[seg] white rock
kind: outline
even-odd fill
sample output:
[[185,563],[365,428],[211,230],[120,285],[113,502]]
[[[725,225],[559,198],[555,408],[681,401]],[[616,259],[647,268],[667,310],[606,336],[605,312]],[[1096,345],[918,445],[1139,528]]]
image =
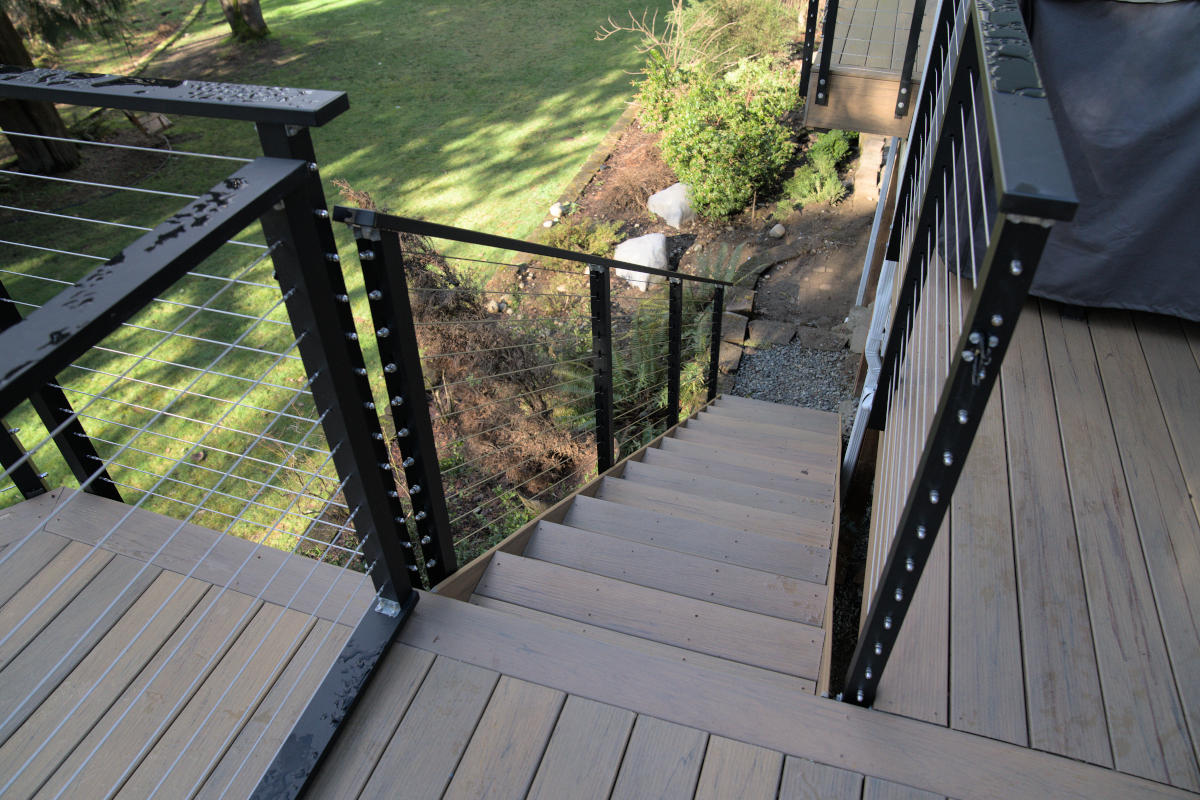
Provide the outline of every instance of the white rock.
[[550,206],[549,211],[550,215],[556,219],[562,216],[564,211],[563,206],[560,202],[555,202]]
[[782,239],[786,232],[785,227],[781,224],[777,224],[768,231],[769,236],[776,239]]
[[[663,233],[653,233],[627,240],[616,246],[614,256],[616,260],[658,269],[667,269],[669,265],[666,238]],[[613,272],[643,292],[652,284],[664,281],[665,277],[617,268]]]
[[545,220],[543,223],[543,227],[548,228],[552,227],[555,221],[551,220]]
[[682,183],[677,183],[652,195],[649,199],[647,204],[650,211],[663,218],[667,224],[677,229],[682,225],[693,220],[696,216],[689,198],[689,187]]

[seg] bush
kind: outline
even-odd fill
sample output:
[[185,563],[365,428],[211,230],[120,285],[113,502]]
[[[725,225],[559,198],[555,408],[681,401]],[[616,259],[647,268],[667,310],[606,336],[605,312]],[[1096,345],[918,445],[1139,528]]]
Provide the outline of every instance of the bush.
[[783,183],[784,196],[793,203],[803,205],[818,203],[834,203],[842,199],[846,192],[838,173],[839,166],[849,156],[857,134],[834,130],[819,135],[807,153],[807,163],[795,170],[794,176]]
[[[763,192],[775,187],[794,150],[791,133],[781,119],[795,104],[794,76],[790,70],[775,70],[766,59],[741,62],[736,70],[721,78],[695,72],[686,76],[691,82],[678,94],[669,108],[654,105],[659,96],[651,94],[647,119],[662,135],[660,146],[664,159],[682,181],[691,187],[691,199],[698,213],[711,217],[728,215],[744,208],[756,191]],[[682,76],[669,74],[651,92],[659,92],[661,86]]]
[[548,246],[604,257],[611,256],[619,238],[620,222],[592,222],[582,218],[565,217],[561,221],[544,231],[542,242]]
[[789,8],[779,0],[697,0],[683,9],[681,26],[695,36],[713,34],[707,55],[713,68],[749,57],[773,55],[782,51],[791,41],[800,37],[801,33],[798,18],[798,9]]

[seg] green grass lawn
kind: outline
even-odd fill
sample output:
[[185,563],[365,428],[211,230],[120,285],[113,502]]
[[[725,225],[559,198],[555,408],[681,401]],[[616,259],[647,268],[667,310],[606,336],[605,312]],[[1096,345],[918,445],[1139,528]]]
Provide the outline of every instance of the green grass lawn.
[[[632,39],[593,42],[593,32],[609,16],[624,16],[626,4],[612,0],[557,4],[526,2],[389,2],[362,0],[291,2],[268,0],[262,4],[273,36],[264,43],[232,44],[218,4],[210,1],[192,27],[146,69],[144,74],[345,90],[352,110],[314,134],[328,196],[336,203],[332,180],[339,177],[399,213],[506,235],[527,236],[621,112],[632,93],[628,71],[639,63]],[[193,457],[155,491],[192,503],[207,495],[199,522],[222,529],[250,498],[248,518],[260,520],[242,532],[286,546],[304,519],[271,509],[310,513],[320,504],[306,496],[293,506],[306,472],[332,473],[319,467],[322,442],[302,420],[312,414],[290,389],[304,379],[298,364],[287,360],[268,372],[261,355],[235,349],[212,366],[232,378],[203,378],[121,456],[123,480],[143,490],[204,435],[204,460]],[[200,340],[231,343],[250,326],[243,318],[205,310],[186,326],[187,337],[170,339],[106,393],[116,402],[100,401],[88,412],[108,422],[84,421],[105,455],[113,452],[150,418],[141,407],[161,408],[175,395],[160,387],[183,387],[221,350]],[[186,201],[78,188],[0,176],[3,204],[151,227]],[[138,231],[0,212],[0,238],[109,258],[133,240]],[[41,304],[56,284],[15,273],[75,281],[99,262],[0,245],[1,277],[14,297]],[[199,194],[238,165],[156,154],[123,162],[119,178],[145,188]],[[105,343],[119,352],[93,351],[64,377],[77,410],[134,362],[122,352],[145,353],[160,335],[126,328]],[[170,134],[177,149],[245,156],[257,155],[256,136],[248,123],[176,118]],[[122,71],[154,43],[143,31],[119,43],[77,43],[61,50],[59,65],[85,71]],[[277,300],[268,260],[244,277],[254,285],[240,284],[215,304],[216,309],[257,316]],[[139,25],[178,22],[191,6],[178,0],[142,0],[131,7]],[[256,253],[228,246],[201,269],[216,276],[238,275]],[[134,321],[167,331],[192,310],[160,303]],[[189,278],[173,290],[172,299],[197,306],[220,284]],[[290,339],[285,326],[262,324],[247,339],[266,349],[282,349]],[[28,406],[7,419],[28,445],[45,435]],[[37,460],[51,485],[71,483],[64,465],[44,450]],[[239,409],[222,418],[247,387],[246,377],[267,379]],[[185,504],[156,498],[147,506],[179,517]],[[366,308],[352,269],[347,273],[357,311]],[[128,125],[112,114],[99,126],[102,133]],[[216,483],[236,460],[238,483]],[[340,241],[347,264],[355,264],[348,235]],[[324,497],[330,490],[318,480],[308,491]],[[17,499],[12,491],[0,495],[0,506]],[[254,434],[265,430],[272,441],[256,441]],[[240,238],[260,240],[253,228]]]

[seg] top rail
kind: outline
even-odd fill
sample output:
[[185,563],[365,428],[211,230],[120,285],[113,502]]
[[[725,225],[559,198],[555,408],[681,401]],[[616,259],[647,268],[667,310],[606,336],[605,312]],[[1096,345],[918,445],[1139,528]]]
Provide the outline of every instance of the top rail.
[[295,125],[321,126],[349,109],[346,92],[270,86],[234,84],[189,80],[174,80],[77,72],[65,70],[0,65],[0,97],[142,111],[151,111],[204,117]]
[[364,228],[375,228],[392,232],[413,234],[435,238],[449,239],[465,243],[507,250],[511,250],[589,265],[601,266],[720,286],[732,286],[729,282],[705,277],[648,267],[598,256],[593,256],[527,241],[478,232],[470,230],[367,210],[335,206],[333,216],[336,221]]

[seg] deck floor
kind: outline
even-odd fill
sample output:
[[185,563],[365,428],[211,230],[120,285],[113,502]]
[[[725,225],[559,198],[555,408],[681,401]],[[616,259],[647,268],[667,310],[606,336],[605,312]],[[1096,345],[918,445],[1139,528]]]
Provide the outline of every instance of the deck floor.
[[944,526],[879,689],[876,707],[936,724],[1056,754],[1195,791],[1200,789],[1200,624],[1200,326],[1146,313],[1074,309],[1046,301],[1028,303],[954,498],[948,524]]
[[[841,0],[838,7],[831,67],[835,72],[844,68],[868,70],[875,73],[897,76],[901,72],[915,5],[914,0]],[[926,2],[921,22],[923,28],[914,65],[914,72],[918,77],[922,67],[928,35],[927,31],[937,11],[937,2]]]

